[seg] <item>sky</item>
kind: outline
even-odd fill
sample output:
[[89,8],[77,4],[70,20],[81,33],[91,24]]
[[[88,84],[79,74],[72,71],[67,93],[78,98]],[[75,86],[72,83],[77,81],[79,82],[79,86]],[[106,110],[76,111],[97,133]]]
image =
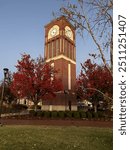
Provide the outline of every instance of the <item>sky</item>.
[[[44,56],[44,37],[45,33],[44,30],[44,26],[54,19],[52,12],[57,12],[62,5],[64,4],[63,0],[0,0],[0,80],[4,79],[3,78],[3,68],[8,68],[11,72],[15,72],[16,70],[15,65],[16,67],[17,61],[21,59],[21,54],[25,53],[30,54],[32,58],[36,58],[41,55],[42,56]],[[83,40],[77,33],[76,36],[76,61],[77,65],[76,68],[77,76],[79,73],[81,68],[80,65],[81,61],[83,63],[88,57],[88,55],[93,48],[93,45],[91,40],[88,36],[87,40]]]

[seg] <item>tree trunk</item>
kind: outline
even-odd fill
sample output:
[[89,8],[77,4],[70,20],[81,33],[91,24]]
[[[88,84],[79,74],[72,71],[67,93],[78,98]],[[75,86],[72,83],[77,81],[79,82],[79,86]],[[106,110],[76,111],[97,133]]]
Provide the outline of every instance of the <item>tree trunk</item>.
[[34,101],[34,110],[37,111],[38,100],[37,93],[36,93],[33,99],[34,99],[33,103]]
[[10,114],[11,112],[11,103],[8,104],[9,112]]
[[34,104],[34,110],[37,111],[37,104]]

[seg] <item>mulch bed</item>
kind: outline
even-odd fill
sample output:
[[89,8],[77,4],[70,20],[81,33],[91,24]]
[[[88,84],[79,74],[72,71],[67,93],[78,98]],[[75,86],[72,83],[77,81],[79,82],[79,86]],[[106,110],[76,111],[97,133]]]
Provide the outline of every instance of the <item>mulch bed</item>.
[[111,121],[95,120],[78,120],[74,119],[76,120],[67,119],[61,120],[63,119],[24,119],[8,118],[2,118],[2,120],[1,120],[4,125],[42,125],[57,126],[79,126],[94,127],[99,127],[112,128],[113,126],[113,122]]

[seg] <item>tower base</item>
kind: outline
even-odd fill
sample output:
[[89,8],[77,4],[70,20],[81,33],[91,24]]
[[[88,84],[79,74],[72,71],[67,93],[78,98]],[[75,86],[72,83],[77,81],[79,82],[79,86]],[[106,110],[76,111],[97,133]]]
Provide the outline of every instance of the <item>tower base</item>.
[[44,111],[77,111],[77,104],[76,97],[74,93],[69,93],[71,92],[67,93],[62,92],[60,93],[56,93],[56,97],[49,99],[44,101],[42,107],[40,108]]

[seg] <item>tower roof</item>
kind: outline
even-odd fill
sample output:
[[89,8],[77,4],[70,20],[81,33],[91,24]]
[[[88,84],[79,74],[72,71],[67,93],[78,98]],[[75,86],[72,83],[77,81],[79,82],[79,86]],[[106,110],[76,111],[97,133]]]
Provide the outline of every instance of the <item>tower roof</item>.
[[57,18],[52,20],[52,21],[44,26],[45,28],[49,26],[49,25],[53,23],[53,24],[58,21],[62,20],[66,21],[75,31],[75,28],[68,20],[65,16],[61,16]]

